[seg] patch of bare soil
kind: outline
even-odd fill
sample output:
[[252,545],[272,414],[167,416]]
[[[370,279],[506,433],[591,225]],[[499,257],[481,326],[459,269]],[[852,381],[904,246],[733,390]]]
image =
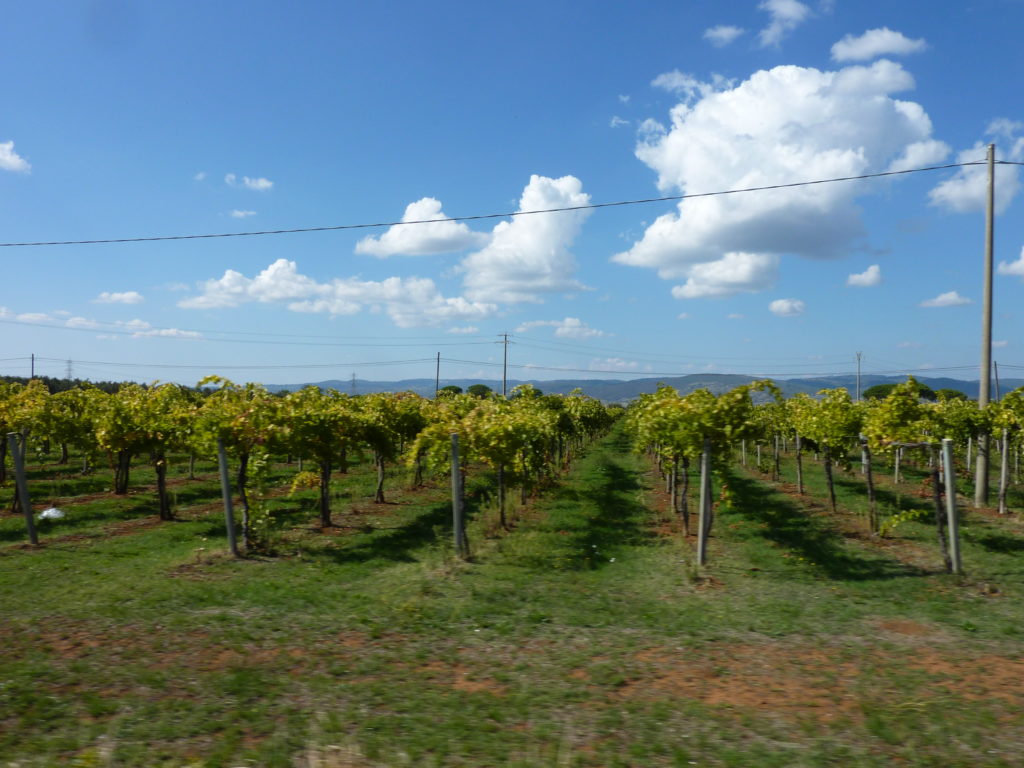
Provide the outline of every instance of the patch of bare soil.
[[876,622],[877,628],[885,632],[903,636],[919,637],[935,635],[935,629],[922,623],[907,619],[886,619]]
[[[894,700],[907,695],[934,698],[937,691],[969,701],[994,702],[1016,712],[1024,709],[1024,658],[994,655],[958,656],[949,649],[921,644],[921,637],[935,637],[935,629],[909,619],[883,619],[875,625],[883,632],[901,637],[914,648],[908,653],[882,649],[859,649],[855,655],[817,646],[770,644],[731,644],[693,649],[651,648],[636,654],[645,669],[618,690],[625,699],[688,699],[728,710],[765,712],[793,719],[811,719],[823,722],[861,719],[861,702]],[[929,678],[918,691],[902,689],[895,681],[908,670],[924,672]],[[586,670],[577,670],[569,676],[586,679]]]
[[636,657],[648,666],[650,673],[642,678],[630,681],[620,691],[621,696],[632,699],[683,698],[697,700],[711,706],[742,710],[757,710],[826,721],[838,717],[856,718],[858,710],[856,697],[851,694],[857,677],[857,668],[815,648],[798,649],[750,645],[727,645],[692,651],[653,649],[639,653]]
[[425,675],[432,683],[449,686],[458,691],[468,693],[486,693],[500,697],[507,695],[507,687],[489,678],[475,674],[465,665],[456,663],[454,664],[438,660],[434,660],[419,667],[417,671]]
[[[671,494],[665,490],[665,480],[660,475],[654,462],[650,462],[650,468],[643,474],[649,486],[645,489],[646,503],[648,507],[656,512],[656,519],[652,522],[651,529],[657,536],[668,538],[676,538],[685,536],[682,522],[672,508]],[[688,510],[691,517],[691,533],[696,530],[695,526],[692,504]]]
[[931,571],[936,569],[940,562],[937,558],[936,552],[915,542],[873,535],[868,531],[866,518],[852,513],[840,506],[834,514],[827,504],[805,494],[798,494],[796,484],[784,482],[770,482],[767,477],[751,472],[747,472],[751,477],[785,495],[808,514],[819,517],[827,517],[832,525],[846,538],[855,540],[873,549],[880,550],[893,559],[923,571]]
[[959,658],[931,649],[923,649],[904,661],[909,666],[923,671],[933,678],[936,685],[950,694],[967,700],[988,702],[998,700],[1015,708],[1017,712],[1024,711],[1024,659],[990,655],[985,655],[967,659]]

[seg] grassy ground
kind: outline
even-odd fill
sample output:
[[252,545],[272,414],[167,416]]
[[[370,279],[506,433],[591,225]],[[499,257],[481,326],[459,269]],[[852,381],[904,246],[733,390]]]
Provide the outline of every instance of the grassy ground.
[[964,578],[944,575],[933,534],[922,523],[905,523],[883,542],[862,535],[854,479],[840,489],[840,515],[827,514],[809,461],[810,497],[803,499],[739,469],[728,480],[734,502],[718,510],[708,569],[698,570],[675,521],[664,519],[665,498],[649,468],[616,433],[592,448],[562,483],[524,511],[513,532],[493,537],[493,513],[478,494],[471,504],[473,563],[453,559],[444,487],[409,492],[395,480],[392,504],[373,505],[367,467],[336,478],[339,529],[315,529],[312,494],[275,498],[275,514],[283,523],[275,557],[225,558],[221,524],[212,477],[182,484],[179,523],[132,522],[152,499],[145,490],[115,502],[97,490],[34,550],[15,542],[16,519],[0,519],[0,753],[4,765],[157,766],[746,766],[1014,766],[1024,745],[1023,536],[1015,521],[974,514],[965,519]]

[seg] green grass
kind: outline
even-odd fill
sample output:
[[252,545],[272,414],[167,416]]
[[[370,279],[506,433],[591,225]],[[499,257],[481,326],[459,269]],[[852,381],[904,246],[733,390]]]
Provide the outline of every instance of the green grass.
[[[817,470],[807,461],[810,505],[739,469],[728,479],[734,503],[718,510],[707,569],[695,568],[692,544],[663,519],[655,478],[616,432],[592,448],[567,477],[522,511],[511,531],[499,535],[483,472],[470,481],[471,563],[454,559],[446,487],[409,491],[398,474],[389,481],[394,503],[373,505],[371,469],[362,464],[334,481],[337,529],[324,534],[315,525],[314,492],[273,499],[278,526],[276,557],[226,558],[220,510],[182,506],[180,521],[109,534],[153,499],[145,489],[126,499],[97,498],[92,519],[51,533],[36,551],[0,538],[0,764],[103,766],[450,766],[890,766],[1012,766],[1024,744],[1021,637],[1024,537],[1014,521],[966,515],[963,578],[940,574],[941,561],[928,526],[907,522],[883,544],[855,535],[859,512],[824,513]],[[181,484],[198,501],[217,499],[212,478]],[[854,477],[839,489],[841,508],[860,503]],[[96,535],[59,538],[61,531]],[[0,534],[18,522],[0,520]]]

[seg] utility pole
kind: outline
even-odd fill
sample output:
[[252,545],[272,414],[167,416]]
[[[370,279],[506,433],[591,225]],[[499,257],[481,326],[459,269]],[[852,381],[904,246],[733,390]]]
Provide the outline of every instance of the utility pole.
[[[984,268],[981,356],[978,407],[983,410],[989,402],[991,371],[993,264],[994,238],[995,144],[989,144],[987,159],[988,176]],[[978,436],[978,447],[975,480],[975,491],[974,506],[979,507],[987,505],[989,494],[988,474],[989,470],[989,434],[983,433]]]
[[861,398],[861,368],[862,352],[858,351],[856,354],[857,369],[856,380],[856,402],[860,402]]
[[437,354],[436,368],[435,377],[435,400],[439,391],[439,382],[440,360],[440,351]]
[[35,357],[34,353],[31,354],[30,373],[30,379],[35,379]]
[[502,381],[502,395],[503,397],[507,396],[507,376],[508,354],[508,345],[509,343],[508,338],[509,334],[498,334],[503,337],[504,355]]
[[998,365],[997,361],[993,361],[994,378],[995,388],[995,400],[997,403],[1001,400],[1000,393],[1000,385],[998,369]]

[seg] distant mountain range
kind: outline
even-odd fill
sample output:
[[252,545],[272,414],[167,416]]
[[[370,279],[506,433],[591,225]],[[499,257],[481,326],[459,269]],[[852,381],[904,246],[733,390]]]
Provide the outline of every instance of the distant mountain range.
[[[546,393],[566,394],[578,388],[588,395],[609,403],[626,403],[645,393],[653,393],[660,384],[674,386],[682,395],[704,387],[717,394],[751,382],[751,377],[734,374],[693,374],[688,376],[616,380],[574,379],[539,381],[509,380],[506,387],[509,391],[520,384],[529,383]],[[289,385],[266,385],[270,391],[293,391],[312,384],[324,389],[335,389],[341,392],[362,394],[376,392],[411,391],[426,397],[434,396],[435,379],[409,379],[392,382],[358,380],[350,381],[332,380]],[[853,394],[856,388],[856,377],[851,374],[832,377],[776,379],[776,382],[787,397],[801,392],[815,395],[820,389],[845,387]],[[975,399],[978,395],[979,382],[940,377],[917,376],[917,380],[935,390],[945,388],[956,389]],[[455,385],[465,389],[474,384],[485,384],[495,391],[501,392],[501,381],[478,379],[442,379],[441,386]],[[861,376],[861,391],[878,384],[898,383],[906,380],[906,376],[888,376],[865,374]],[[1024,379],[1005,379],[1000,382],[1000,390],[1005,393],[1024,385]]]

